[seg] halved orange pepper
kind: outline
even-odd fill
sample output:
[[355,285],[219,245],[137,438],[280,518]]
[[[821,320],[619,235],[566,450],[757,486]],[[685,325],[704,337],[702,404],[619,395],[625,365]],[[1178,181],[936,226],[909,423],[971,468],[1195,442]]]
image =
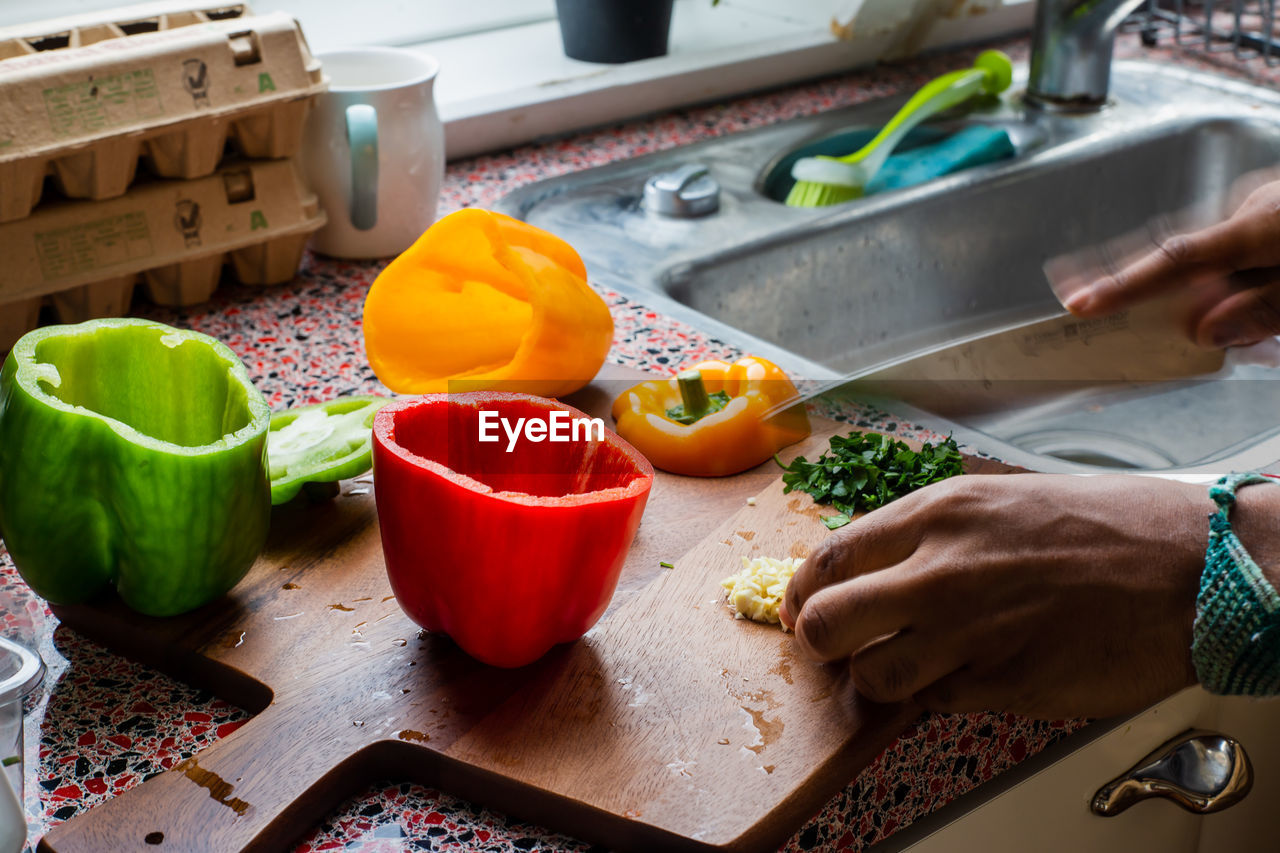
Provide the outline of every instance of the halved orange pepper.
[[764,358],[747,357],[730,364],[720,360],[703,361],[667,380],[651,380],[632,387],[617,398],[611,408],[617,433],[643,453],[655,467],[675,473],[699,476],[725,476],[749,469],[770,458],[774,453],[808,435],[811,427],[802,407],[770,412],[789,400],[798,399],[798,392],[783,370]]
[[504,215],[477,209],[463,209],[438,220],[409,248],[384,269],[371,286],[364,305],[364,331],[367,356],[376,375],[388,388],[406,395],[500,388],[542,396],[559,396],[577,390],[594,378],[612,343],[613,323],[606,303],[587,283],[585,265],[572,247],[554,235]]

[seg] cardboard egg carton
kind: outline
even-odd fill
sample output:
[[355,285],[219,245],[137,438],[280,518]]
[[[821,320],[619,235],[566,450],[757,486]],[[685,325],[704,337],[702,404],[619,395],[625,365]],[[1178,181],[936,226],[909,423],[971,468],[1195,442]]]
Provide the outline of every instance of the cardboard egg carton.
[[186,306],[208,300],[216,288],[225,263],[239,282],[258,286],[281,283],[293,279],[308,238],[327,220],[292,159],[230,162],[211,175],[187,181],[154,180],[137,183],[124,196],[104,201],[62,201],[40,206],[30,217],[0,225],[0,245],[6,248],[0,270],[0,350],[6,350],[23,334],[37,325],[43,307],[50,307],[61,323],[127,313],[135,287],[140,284],[156,304]]
[[245,4],[174,11],[155,3],[102,13],[59,19],[0,29],[0,224],[26,217],[40,200],[47,175],[68,198],[108,199],[122,195],[133,181],[141,157],[158,176],[187,179],[208,175],[217,168],[229,138],[246,158],[292,157],[299,148],[306,115],[327,81],[293,18],[283,13],[255,16]]

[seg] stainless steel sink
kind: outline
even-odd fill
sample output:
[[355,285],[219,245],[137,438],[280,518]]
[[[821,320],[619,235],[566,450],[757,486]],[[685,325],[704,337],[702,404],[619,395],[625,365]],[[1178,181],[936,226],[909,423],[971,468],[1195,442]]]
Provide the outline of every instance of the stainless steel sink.
[[[1060,346],[1054,359],[1016,344],[1024,324],[1063,315],[1043,272],[1048,260],[1115,239],[1215,220],[1228,210],[1228,191],[1240,176],[1280,164],[1280,94],[1214,77],[1146,63],[1116,63],[1109,108],[1089,116],[1055,115],[1024,108],[1018,95],[931,124],[933,134],[981,121],[1007,128],[1018,152],[1015,158],[847,204],[819,209],[792,209],[778,202],[791,158],[817,148],[843,145],[888,120],[903,98],[844,109],[557,178],[519,190],[502,201],[501,209],[563,236],[581,251],[594,280],[816,381],[858,370],[870,375],[858,392],[895,411],[1010,461],[1039,469],[1083,472],[1120,468],[1199,478],[1230,468],[1271,464],[1280,452],[1280,369],[1209,362],[1193,348],[1150,344],[1139,334],[1108,337],[1109,355],[1073,372],[1081,351]],[[674,219],[646,210],[640,201],[646,178],[691,163],[703,163],[721,187],[720,211],[693,219]],[[1103,325],[1053,333],[1080,342],[1110,327]]]

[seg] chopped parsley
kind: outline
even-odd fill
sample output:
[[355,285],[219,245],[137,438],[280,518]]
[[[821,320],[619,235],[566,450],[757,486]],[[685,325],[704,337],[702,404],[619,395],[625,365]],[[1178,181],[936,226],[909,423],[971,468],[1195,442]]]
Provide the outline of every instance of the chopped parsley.
[[801,455],[783,469],[784,492],[801,491],[811,495],[816,503],[834,507],[840,513],[821,519],[830,530],[848,524],[855,513],[873,510],[922,487],[962,473],[962,459],[955,441],[950,437],[936,445],[925,443],[919,452],[913,451],[903,442],[881,434],[853,432],[846,436],[833,436],[828,450],[812,463]]

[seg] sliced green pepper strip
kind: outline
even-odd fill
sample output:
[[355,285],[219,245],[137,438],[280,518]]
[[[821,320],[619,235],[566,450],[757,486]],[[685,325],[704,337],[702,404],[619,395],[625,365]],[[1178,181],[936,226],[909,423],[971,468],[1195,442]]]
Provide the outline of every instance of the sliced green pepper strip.
[[0,532],[22,577],[38,594],[58,605],[88,601],[112,584],[126,605],[149,615],[166,616],[193,610],[226,592],[245,575],[265,542],[270,521],[269,491],[265,462],[270,410],[238,357],[227,346],[205,335],[143,320],[114,318],[33,330],[15,343],[0,372]]
[[268,439],[268,452],[272,505],[278,505],[293,499],[307,483],[332,483],[362,474],[372,466],[371,433],[374,416],[390,399],[374,396],[352,396],[272,414]]

